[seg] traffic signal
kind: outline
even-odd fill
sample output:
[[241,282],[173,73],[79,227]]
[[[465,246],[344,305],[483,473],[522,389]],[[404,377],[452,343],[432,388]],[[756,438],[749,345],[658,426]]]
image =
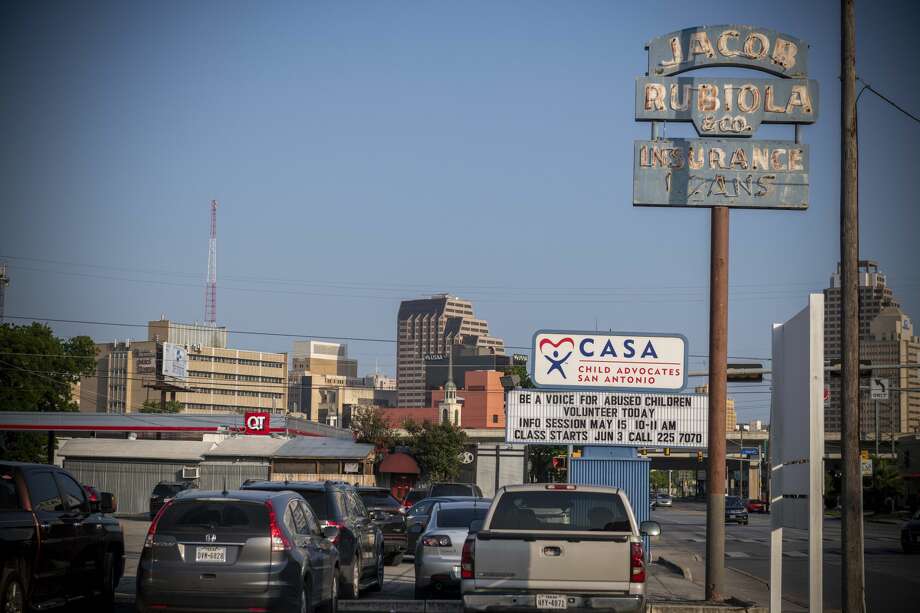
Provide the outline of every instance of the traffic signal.
[[699,462],[699,463],[703,462],[703,452],[701,451],[697,451],[697,462]]
[[671,455],[671,451],[670,448],[664,448],[664,454],[665,456],[669,456]]
[[648,450],[645,448],[640,448],[639,450],[639,454],[643,456],[647,456]]
[[728,372],[727,377],[728,382],[763,382],[763,372],[751,373],[732,373],[731,370],[747,370],[764,369],[763,364],[759,363],[727,363]]

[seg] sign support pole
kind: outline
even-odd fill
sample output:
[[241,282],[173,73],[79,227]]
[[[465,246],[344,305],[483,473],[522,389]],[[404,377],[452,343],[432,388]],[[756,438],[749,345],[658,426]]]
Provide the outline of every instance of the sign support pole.
[[725,591],[725,526],[724,522],[726,463],[726,431],[727,341],[728,305],[729,208],[725,207],[712,207],[711,212],[710,320],[708,433],[706,578],[705,595],[708,601],[723,601],[727,595]]
[[856,114],[855,21],[854,0],[841,0],[841,196],[840,211],[842,341],[841,355],[842,369],[842,426],[841,439],[843,474],[842,540],[843,563],[841,567],[841,603],[844,613],[864,612],[864,579],[862,484],[859,448],[859,416],[860,408],[859,385],[858,274],[858,219]]

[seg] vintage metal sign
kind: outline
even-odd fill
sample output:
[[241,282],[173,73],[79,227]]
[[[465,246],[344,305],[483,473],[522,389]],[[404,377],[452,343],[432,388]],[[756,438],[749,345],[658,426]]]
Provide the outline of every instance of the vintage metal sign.
[[686,386],[687,340],[682,334],[629,333],[618,332],[604,333],[579,331],[541,330],[534,335],[533,348],[532,378],[537,387],[555,389],[591,389],[645,391],[680,391]]
[[648,57],[648,75],[655,76],[675,75],[692,69],[716,66],[735,66],[757,69],[784,77],[795,78],[806,77],[808,68],[808,45],[794,37],[768,29],[741,25],[718,25],[688,28],[661,36],[647,43]]
[[703,448],[707,446],[708,406],[707,397],[700,395],[650,394],[602,392],[516,390],[508,392],[506,399],[506,442],[545,445],[573,444],[578,445],[616,445],[638,447]]
[[636,81],[635,119],[642,121],[667,121],[692,122],[700,136],[735,136],[750,137],[762,123],[812,123],[817,119],[818,97],[818,86],[815,80],[797,79],[782,80],[772,79],[723,78],[704,77],[639,77]]
[[671,140],[635,141],[633,201],[635,206],[726,206],[738,208],[775,209],[806,209],[808,205],[809,145],[785,141],[724,140],[712,139],[669,139]]

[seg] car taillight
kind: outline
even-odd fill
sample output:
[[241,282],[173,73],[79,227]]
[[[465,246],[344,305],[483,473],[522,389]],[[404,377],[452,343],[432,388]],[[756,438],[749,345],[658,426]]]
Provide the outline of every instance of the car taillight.
[[173,504],[173,500],[168,500],[159,510],[150,524],[144,544],[144,548],[152,548],[158,524],[158,523],[164,514],[169,508]]
[[422,542],[423,546],[434,547],[448,547],[452,545],[450,538],[446,535],[431,535],[423,538]]
[[570,484],[550,484],[546,486],[546,490],[561,490],[572,491],[577,490],[577,486]]
[[646,581],[646,571],[645,567],[643,547],[641,543],[631,543],[630,554],[631,582],[642,583]]
[[268,510],[269,516],[269,522],[271,541],[271,552],[283,552],[292,548],[291,542],[283,532],[279,526],[273,506],[269,500],[264,503]]
[[474,579],[475,569],[475,538],[468,538],[464,543],[462,550],[461,561],[461,579]]
[[[340,522],[332,520],[328,520],[321,522],[321,527],[324,527],[330,526],[338,528],[340,532],[344,528],[344,524]],[[338,545],[340,539],[340,535],[341,534],[337,534],[331,542],[336,545]]]

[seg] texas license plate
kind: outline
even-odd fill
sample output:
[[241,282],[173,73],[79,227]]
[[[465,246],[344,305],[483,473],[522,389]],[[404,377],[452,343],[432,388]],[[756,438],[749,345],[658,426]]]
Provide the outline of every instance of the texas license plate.
[[567,609],[567,598],[562,595],[538,594],[536,597],[536,607],[539,609]]
[[196,549],[196,562],[222,563],[226,563],[226,547],[202,546],[198,546]]

